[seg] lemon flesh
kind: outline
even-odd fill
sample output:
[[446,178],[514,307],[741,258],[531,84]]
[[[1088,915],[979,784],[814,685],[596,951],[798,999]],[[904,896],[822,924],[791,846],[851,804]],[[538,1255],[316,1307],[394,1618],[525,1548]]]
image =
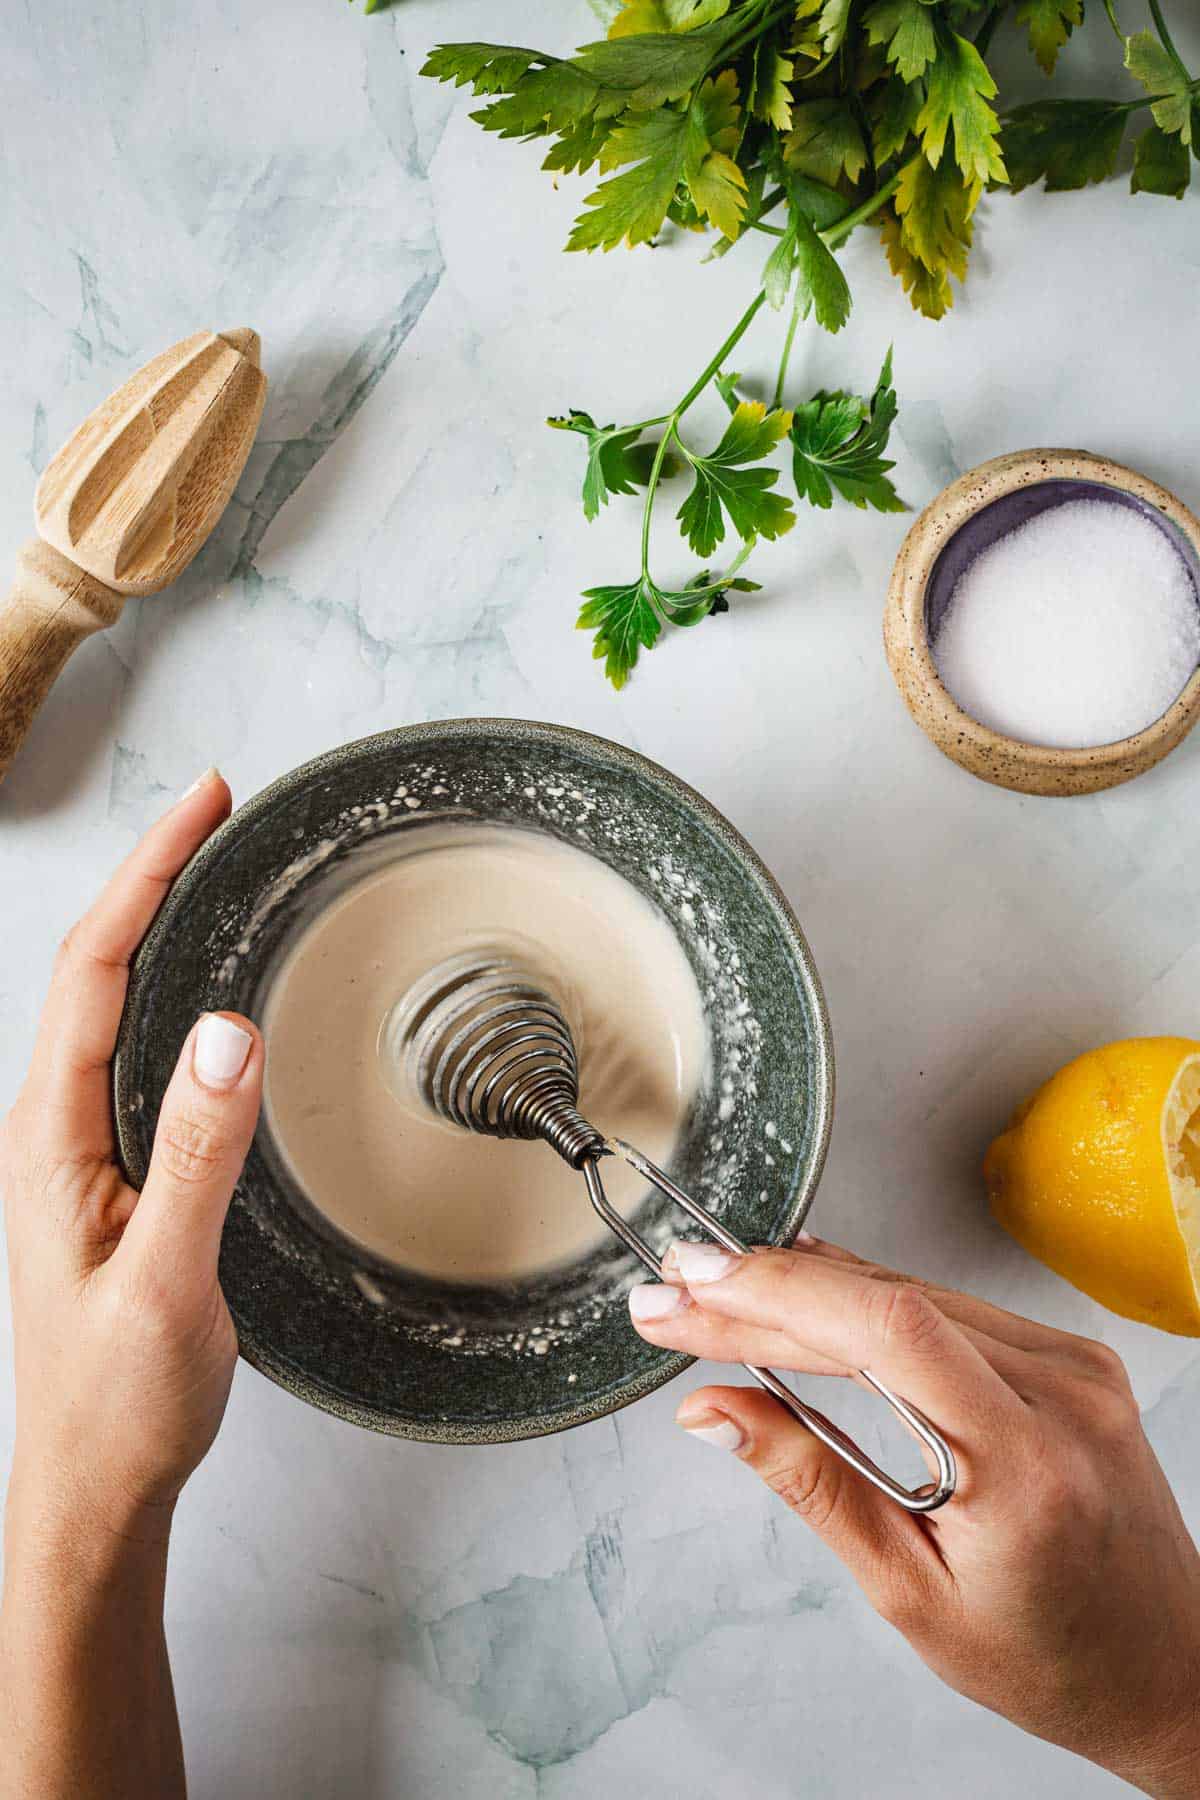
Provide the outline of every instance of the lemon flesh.
[[1063,1067],[1020,1107],[1006,1130],[991,1144],[984,1162],[985,1179],[994,1216],[1024,1248],[1064,1278],[1114,1312],[1181,1335],[1200,1336],[1200,1042],[1177,1037],[1123,1040],[1088,1052]]

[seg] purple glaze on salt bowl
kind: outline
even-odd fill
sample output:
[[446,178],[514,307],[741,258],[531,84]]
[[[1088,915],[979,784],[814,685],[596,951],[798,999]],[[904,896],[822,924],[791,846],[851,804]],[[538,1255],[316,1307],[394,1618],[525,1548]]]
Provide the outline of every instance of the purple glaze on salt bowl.
[[1140,514],[1168,540],[1188,572],[1196,602],[1200,608],[1200,562],[1185,535],[1158,508],[1128,492],[1105,483],[1068,479],[1053,479],[1019,488],[995,499],[969,516],[950,538],[935,561],[925,590],[925,622],[928,641],[933,647],[957,583],[975,558],[1002,538],[1052,507],[1076,500],[1097,500],[1117,505]]

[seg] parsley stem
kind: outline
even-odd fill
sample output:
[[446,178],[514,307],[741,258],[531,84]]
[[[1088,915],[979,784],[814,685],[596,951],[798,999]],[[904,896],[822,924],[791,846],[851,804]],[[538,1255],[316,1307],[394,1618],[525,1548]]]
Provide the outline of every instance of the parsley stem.
[[671,416],[673,424],[672,428],[695,401],[718,371],[730,352],[742,338],[765,301],[765,293],[761,287],[716,353],[692,386],[677,404]]
[[[1172,96],[1168,94],[1155,94],[1124,102],[1108,102],[1110,112],[1115,115],[1130,115],[1138,111],[1145,110]],[[1001,115],[1002,122],[1006,123],[1020,112],[1019,108],[1012,113],[1005,113]],[[1200,81],[1189,82],[1189,86],[1193,91],[1200,90]]]
[[774,25],[793,12],[793,0],[786,0],[786,4],[781,7],[768,4],[748,28],[721,45],[719,60],[723,62],[732,58],[750,41],[761,36]]
[[828,248],[832,249],[840,245],[858,225],[869,219],[896,191],[900,182],[901,172],[897,172],[872,195],[855,209],[834,222],[819,233]]
[[1157,33],[1165,50],[1186,82],[1190,83],[1191,78],[1173,42],[1161,10],[1159,0],[1148,0],[1149,8]]
[[1007,0],[996,0],[984,21],[974,40],[974,46],[981,57],[986,57],[997,26],[1007,5]]
[[1109,22],[1119,42],[1124,48],[1125,40],[1125,35],[1122,30],[1116,15],[1115,6],[1115,0],[1104,0],[1104,6]]
[[[706,367],[668,415],[644,422],[643,429],[660,422],[667,426],[657,446],[649,474],[643,510],[641,541],[642,577],[649,583],[649,541],[654,501],[663,466],[672,440],[687,454],[678,435],[678,424],[710,382],[750,326],[767,298],[761,287]],[[900,177],[899,172],[865,201],[819,234],[831,249],[841,243],[858,225],[871,217],[896,192]],[[778,407],[798,321],[798,311],[794,308],[781,360],[774,403]],[[768,209],[765,201],[760,213]],[[775,205],[778,201],[772,196],[770,202]]]
[[646,496],[644,503],[641,539],[641,566],[643,582],[650,584],[649,561],[649,542],[652,513],[656,490],[671,439],[675,436],[675,420],[673,416],[658,444],[648,477]]
[[765,301],[765,292],[760,288],[756,295],[697,379],[664,420],[666,427],[656,449],[649,473],[643,511],[641,542],[642,579],[650,583],[649,562],[649,544],[652,514],[657,487],[672,438],[683,448],[677,432],[678,423],[718,372],[723,362],[745,333]]
[[798,298],[793,306],[779,365],[772,404],[775,409],[780,407],[793,343],[801,314],[801,306]]
[[758,229],[774,235],[783,235],[781,228],[769,227],[760,222],[787,198],[786,190],[781,187],[774,190],[761,201],[756,211],[743,219],[737,239],[722,238],[703,260],[707,262],[727,253],[752,229]]
[[741,548],[738,553],[725,569],[721,578],[721,582],[728,582],[744,564],[755,547],[756,539],[742,540]]
[[[895,192],[900,180],[898,172],[865,202],[832,224],[819,234],[830,249],[840,244],[855,228],[873,215]],[[781,405],[790,357],[801,314],[801,304],[798,298],[793,307],[783,347],[774,390],[773,405],[776,409]]]
[[[672,439],[686,457],[687,452],[678,435],[679,422],[712,380],[749,327],[765,302],[766,292],[760,288],[707,365],[669,414],[644,422],[642,429],[660,423],[665,425],[650,468],[643,509],[641,540],[642,580],[652,585],[649,568],[650,531],[656,491]],[[896,191],[901,177],[897,173],[865,201],[819,234],[830,249],[841,243],[858,225],[871,217]],[[781,360],[774,404],[778,406],[798,321],[798,309],[794,309]],[[736,569],[744,560],[744,554],[731,566]],[[778,204],[776,197],[769,196],[770,205]],[[758,214],[769,209],[765,201]]]

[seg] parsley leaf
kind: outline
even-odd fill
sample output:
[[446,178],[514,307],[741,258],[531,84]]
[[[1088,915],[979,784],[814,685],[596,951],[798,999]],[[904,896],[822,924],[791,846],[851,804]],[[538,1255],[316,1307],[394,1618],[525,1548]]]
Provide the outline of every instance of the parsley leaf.
[[877,164],[881,164],[904,150],[913,131],[922,106],[922,91],[919,83],[908,84],[897,76],[878,85],[868,99],[867,110],[871,125],[873,155]]
[[869,44],[886,46],[885,55],[905,84],[915,83],[921,78],[937,51],[935,16],[924,0],[875,0],[863,18]]
[[688,114],[684,175],[696,209],[732,241],[738,235],[745,209],[746,178],[730,153],[737,149],[740,124],[737,74],[731,69],[703,83]]
[[689,628],[710,615],[729,612],[728,592],[759,592],[762,585],[741,576],[730,580],[705,569],[698,574],[680,591],[665,591],[655,587],[655,594],[672,624]]
[[838,99],[818,99],[794,107],[792,127],[782,144],[784,160],[789,170],[811,177],[832,188],[844,174],[854,182],[866,167],[868,154],[853,110],[847,101]]
[[915,124],[929,162],[936,167],[941,160],[949,128],[953,126],[955,159],[967,181],[1002,183],[1008,180],[997,137],[1000,122],[988,102],[997,92],[996,84],[973,43],[948,31],[940,36],[937,58],[928,70],[926,99]]
[[557,172],[583,173],[600,162],[613,127],[612,119],[598,118],[587,115],[571,126],[564,128],[542,162],[542,169]]
[[587,210],[576,221],[567,243],[567,250],[611,249],[623,241],[631,246],[650,241],[660,229],[681,178],[688,127],[687,114],[666,106],[651,112],[628,114],[613,130],[603,152],[602,166],[608,167],[627,162],[635,165],[608,179],[584,199]]
[[836,53],[845,39],[849,25],[853,0],[800,0],[796,13],[797,22],[803,27],[796,46],[809,54],[828,60]]
[[720,19],[729,11],[730,0],[626,0],[609,27],[608,38],[653,33],[685,32]]
[[606,676],[617,690],[625,686],[642,649],[651,650],[659,640],[664,620],[678,627],[691,627],[712,614],[728,611],[727,593],[757,591],[758,584],[744,578],[725,579],[705,569],[681,590],[661,589],[646,575],[629,584],[606,585],[584,591],[584,604],[577,617],[577,629],[594,630],[593,657],[604,660]]
[[881,232],[891,269],[899,276],[915,308],[930,318],[941,318],[954,302],[949,277],[964,278],[973,234],[972,216],[981,191],[978,183],[964,184],[951,161],[944,159],[935,170],[920,153],[902,167],[893,209],[883,216]]
[[1005,120],[1002,140],[1013,191],[1018,192],[1044,178],[1047,192],[1074,190],[1106,179],[1114,173],[1129,114],[1126,108],[1111,99],[1084,100],[1043,100],[1017,108]]
[[1046,74],[1053,74],[1059,52],[1065,45],[1073,29],[1083,22],[1083,0],[1019,0],[1015,15],[1016,21],[1027,26],[1029,42],[1039,64]]
[[714,378],[713,384],[731,415],[735,413],[740,403],[735,389],[741,378],[740,373],[734,371],[726,372],[719,371]]
[[738,26],[717,21],[682,33],[646,33],[633,37],[619,37],[583,45],[572,62],[588,77],[620,99],[618,104],[641,113],[683,98],[698,84]]
[[[642,427],[624,428],[612,424],[599,428],[588,413],[571,407],[565,416],[548,418],[546,422],[552,428],[577,432],[586,438],[588,455],[582,489],[583,511],[590,522],[614,494],[632,494],[637,487],[646,485],[654,452],[654,445],[639,443]],[[662,474],[666,478],[677,471],[678,461],[668,455],[662,466]]]
[[1187,147],[1179,135],[1165,133],[1158,124],[1152,124],[1138,139],[1135,147],[1131,192],[1145,192],[1182,199],[1190,183],[1191,165]]
[[545,63],[550,60],[536,52],[511,46],[498,46],[475,41],[438,46],[430,52],[420,74],[442,81],[452,81],[457,88],[469,84],[477,95],[509,93],[534,63]]
[[792,413],[776,409],[769,411],[761,402],[740,402],[716,448],[705,457],[684,451],[697,479],[677,515],[691,548],[706,558],[725,537],[725,515],[743,541],[759,536],[773,539],[790,529],[796,520],[790,501],[769,491],[779,479],[777,469],[743,467],[769,455],[791,426]]
[[756,42],[752,63],[752,72],[746,107],[753,117],[763,120],[782,132],[789,130],[792,122],[792,97],[789,85],[795,72],[795,65],[776,45]]
[[427,59],[421,73],[461,86],[469,84],[480,95],[503,95],[471,116],[483,127],[507,138],[545,135],[565,131],[593,113],[600,120],[627,112],[649,113],[692,92],[737,26],[721,22],[713,0],[701,0],[709,22],[685,31],[647,32],[586,44],[571,59],[561,60],[517,47],[470,43],[438,46]]
[[793,448],[793,473],[799,496],[821,509],[831,508],[833,489],[861,509],[869,506],[881,512],[907,511],[888,475],[895,463],[883,456],[897,411],[889,350],[870,401],[844,392],[820,393],[795,410],[790,434]]
[[791,288],[796,262],[796,235],[794,227],[788,227],[779,239],[764,265],[762,276],[762,286],[768,303],[776,312],[784,306]]
[[1150,96],[1160,96],[1151,107],[1152,120],[1165,132],[1178,134],[1185,146],[1191,146],[1193,137],[1193,100],[1188,74],[1148,29],[1126,39],[1125,66]]
[[704,82],[687,110],[665,105],[647,113],[627,112],[610,133],[598,158],[605,169],[626,163],[635,165],[603,182],[584,201],[587,210],[576,221],[567,243],[568,250],[611,249],[623,241],[631,246],[653,239],[676,200],[677,187],[685,180],[698,214],[709,218],[729,239],[737,236],[745,208],[745,177],[728,152],[736,146],[740,118],[736,73],[731,70]]
[[837,260],[811,222],[803,213],[796,212],[792,226],[797,274],[797,294],[801,318],[807,318],[812,311],[821,327],[835,334],[845,324],[851,309],[850,291],[844,274]]
[[789,174],[786,185],[787,196],[791,213],[801,213],[811,221],[818,231],[825,229],[843,217],[847,209],[846,199],[834,189],[804,175]]
[[631,584],[600,586],[583,591],[584,604],[577,617],[577,628],[594,630],[593,657],[605,660],[605,675],[616,689],[624,687],[642,649],[653,649],[661,633],[661,619],[641,577]]
[[953,292],[946,270],[931,270],[915,256],[905,241],[902,224],[893,210],[883,215],[880,226],[880,234],[891,270],[900,280],[913,308],[926,317],[939,320],[953,305]]
[[555,62],[541,68],[532,68],[517,80],[511,93],[470,115],[476,123],[506,139],[542,136],[563,131],[596,112],[605,115],[600,87],[569,62]]
[[932,272],[944,271],[963,280],[972,236],[971,219],[980,194],[978,183],[965,186],[951,164],[945,161],[934,169],[922,155],[912,158],[901,170],[894,208],[901,221],[905,246]]

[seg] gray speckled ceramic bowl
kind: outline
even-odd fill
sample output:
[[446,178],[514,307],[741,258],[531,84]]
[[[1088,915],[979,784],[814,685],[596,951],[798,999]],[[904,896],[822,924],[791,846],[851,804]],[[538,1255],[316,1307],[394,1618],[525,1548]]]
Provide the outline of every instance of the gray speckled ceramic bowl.
[[[672,1163],[673,1174],[750,1242],[787,1241],[805,1216],[822,1169],[832,1113],[833,1071],[828,1020],[810,951],[776,883],[734,829],[692,789],[630,750],[572,730],[520,721],[462,720],[404,728],[340,748],[286,775],[236,812],[180,876],[136,959],[115,1064],[115,1107],[122,1162],[136,1186],[144,1180],[160,1101],[184,1036],[198,1011],[225,1006],[257,1016],[283,946],[391,835],[458,818],[513,824],[551,833],[597,855],[653,900],[670,922],[699,980],[710,1024],[713,1082],[697,1103]],[[262,1123],[224,1231],[220,1273],[246,1359],[299,1397],[359,1424],[413,1438],[458,1443],[498,1442],[551,1432],[598,1417],[649,1393],[683,1369],[689,1359],[645,1345],[630,1328],[624,1296],[637,1266],[616,1241],[579,1262],[507,1288],[437,1284],[378,1259],[331,1227],[300,1191]],[[637,1223],[661,1245],[682,1222],[648,1195]]]

